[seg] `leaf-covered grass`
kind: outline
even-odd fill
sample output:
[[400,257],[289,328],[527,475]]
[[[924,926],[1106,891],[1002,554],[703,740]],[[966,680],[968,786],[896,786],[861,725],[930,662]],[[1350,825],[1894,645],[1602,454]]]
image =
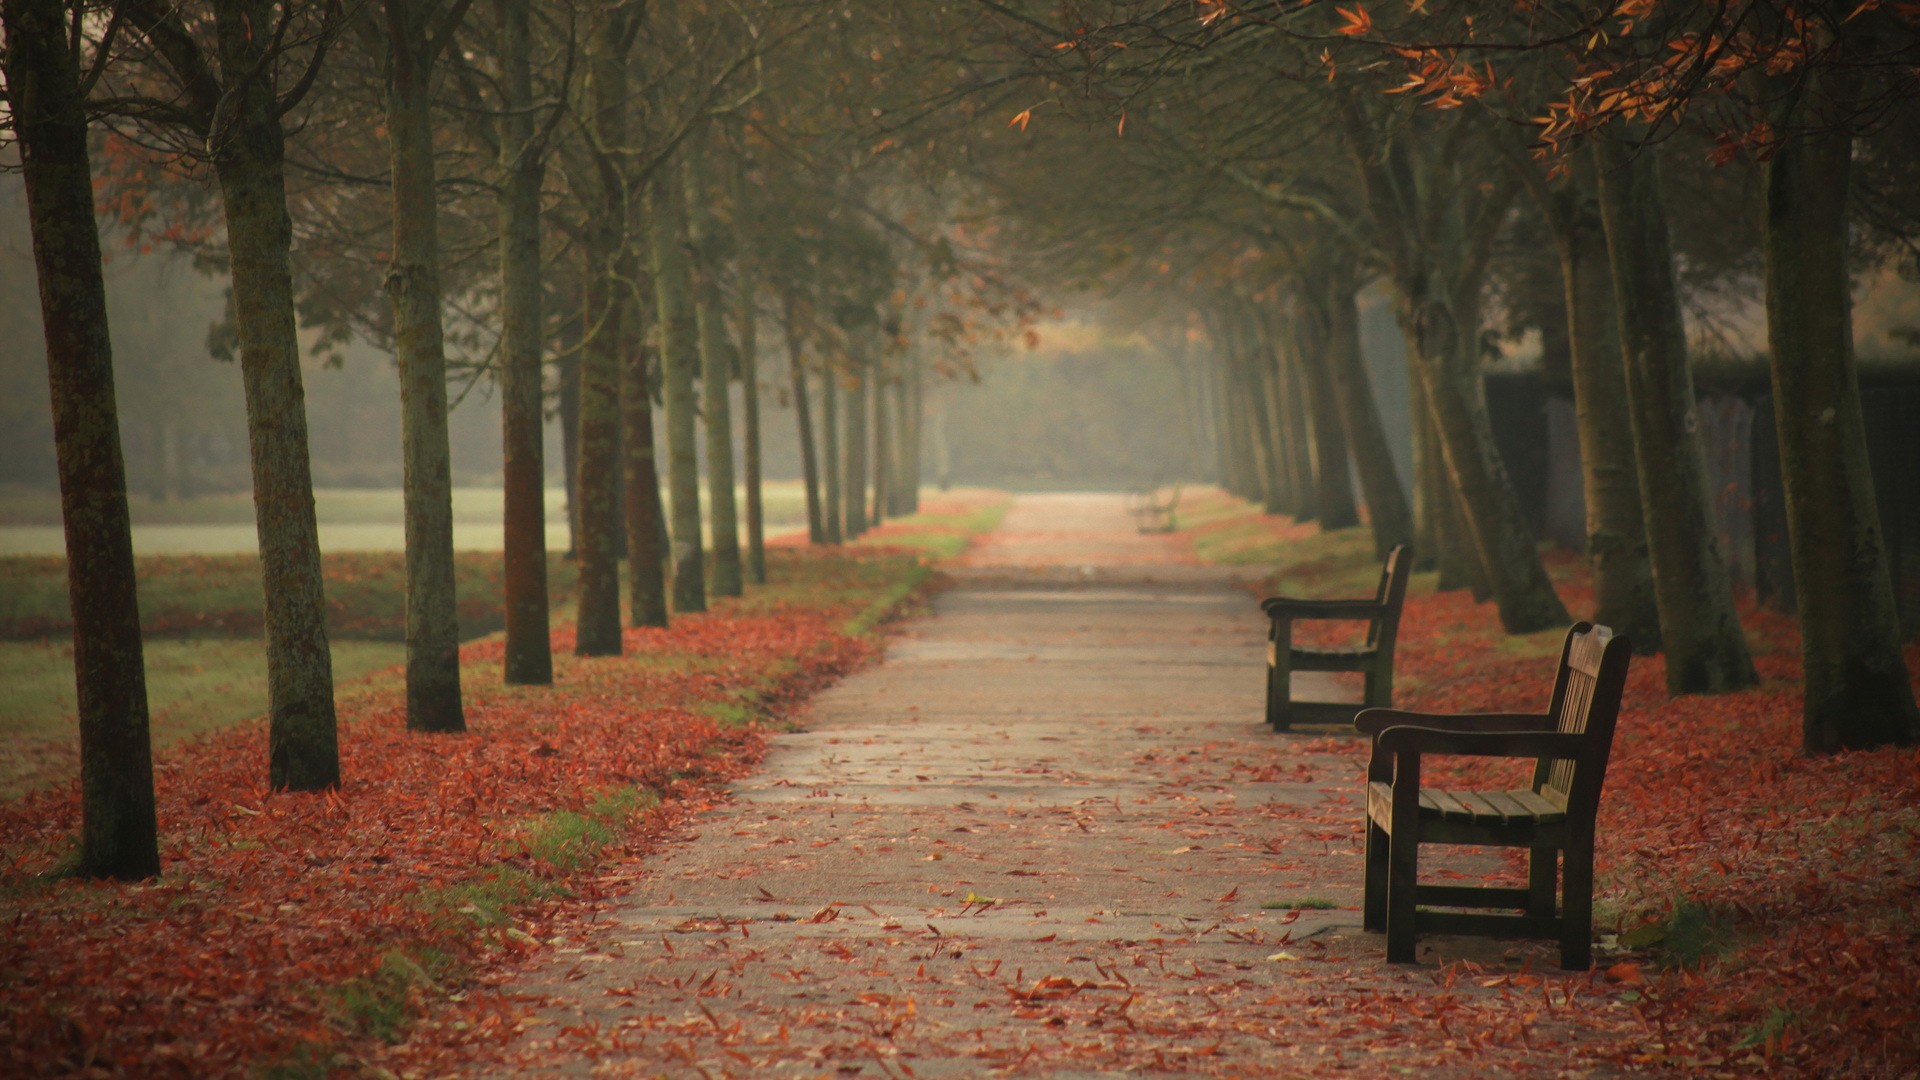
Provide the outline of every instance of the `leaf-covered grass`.
[[[144,556],[136,559],[142,629],[145,637],[224,636],[257,635],[262,631],[264,602],[257,556],[248,555]],[[404,640],[404,554],[399,552],[350,552],[324,555],[323,560],[329,636],[341,640]],[[0,639],[26,640],[63,637],[71,632],[64,558],[42,556],[0,556]],[[499,552],[462,552],[455,555],[457,611],[463,640],[494,631],[502,626],[503,563]],[[555,598],[570,594],[576,577],[576,566],[556,553],[549,558],[549,586]]]
[[[1920,890],[1920,750],[1894,748],[1811,757],[1799,750],[1802,687],[1798,629],[1792,617],[1744,604],[1740,612],[1763,682],[1738,693],[1668,697],[1662,655],[1634,658],[1602,802],[1598,841],[1597,932],[1618,935],[1612,975],[1633,985],[1634,1006],[1660,1038],[1636,1057],[1638,1067],[1669,1070],[1715,1063],[1734,1074],[1905,1075],[1920,1067]],[[1546,706],[1563,631],[1515,637],[1503,635],[1491,604],[1476,604],[1464,590],[1437,594],[1432,575],[1417,575],[1409,592],[1397,648],[1396,706],[1428,711],[1536,711]],[[1262,529],[1275,542],[1276,587],[1309,596],[1350,595],[1370,589],[1377,567],[1363,529],[1324,536],[1242,505],[1217,508],[1220,530],[1247,537]],[[1435,785],[1502,788],[1524,784],[1529,767],[1441,759],[1422,775]],[[1557,589],[1576,617],[1592,610],[1591,578],[1583,559],[1561,551],[1547,556]],[[1352,754],[1357,775],[1366,750],[1357,740],[1337,739],[1318,746]],[[1920,672],[1920,644],[1906,649],[1909,672]],[[1235,552],[1259,547],[1236,540]]]
[[160,752],[155,760],[164,876],[139,884],[96,883],[50,876],[71,851],[78,824],[78,793],[69,785],[0,804],[0,1074],[19,1077],[100,1072],[148,1077],[321,1076],[354,1071],[356,1041],[401,1038],[415,1017],[543,944],[542,927],[592,898],[599,866],[644,851],[668,828],[705,805],[718,785],[752,767],[765,743],[762,724],[716,721],[727,708],[776,722],[805,698],[876,652],[875,624],[927,570],[922,558],[892,549],[772,550],[772,584],[661,629],[627,630],[624,658],[575,659],[571,625],[555,625],[556,683],[551,688],[501,686],[502,641],[494,637],[462,647],[469,733],[433,736],[407,732],[397,680],[342,703],[343,786],[330,794],[273,793],[265,788],[265,730],[253,721]]

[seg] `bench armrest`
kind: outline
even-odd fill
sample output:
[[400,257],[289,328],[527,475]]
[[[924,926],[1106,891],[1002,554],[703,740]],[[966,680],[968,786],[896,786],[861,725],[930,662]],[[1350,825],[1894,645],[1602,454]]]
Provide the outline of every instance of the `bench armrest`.
[[1262,609],[1272,619],[1370,619],[1384,610],[1385,605],[1375,600],[1316,600],[1281,597],[1270,597],[1259,602]]
[[1354,722],[1356,730],[1363,734],[1376,735],[1390,727],[1407,726],[1454,732],[1516,732],[1553,730],[1552,718],[1545,714],[1518,713],[1434,714],[1387,708],[1370,708],[1357,713]]
[[1375,740],[1375,754],[1443,754],[1475,756],[1530,758],[1575,758],[1580,756],[1590,741],[1586,735],[1553,731],[1502,731],[1460,732],[1410,726],[1397,726],[1381,732]]

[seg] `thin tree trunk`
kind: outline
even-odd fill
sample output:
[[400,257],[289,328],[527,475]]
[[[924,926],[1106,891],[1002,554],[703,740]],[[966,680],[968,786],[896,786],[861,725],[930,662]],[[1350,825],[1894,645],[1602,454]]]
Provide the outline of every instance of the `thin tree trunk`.
[[1614,285],[1643,505],[1656,510],[1645,516],[1670,693],[1722,692],[1751,685],[1758,679],[1733,604],[1729,574],[1717,542],[1680,307],[1657,164],[1651,149],[1634,154],[1614,141],[1598,145],[1598,187]]
[[[1848,253],[1848,202],[1853,137],[1838,126],[1791,136],[1767,164],[1765,280],[1773,393],[1805,675],[1803,745],[1814,753],[1914,743],[1920,736],[1920,720],[1901,646],[1899,622],[1868,456],[1854,353]],[[1828,90],[1834,76],[1815,75],[1814,92]]]
[[824,482],[824,536],[826,544],[837,545],[846,540],[843,486],[844,472],[840,445],[838,408],[839,380],[837,373],[829,368],[822,373],[822,410]]
[[389,53],[387,126],[392,159],[393,251],[384,286],[393,306],[395,347],[401,375],[404,506],[407,578],[406,661],[407,727],[417,731],[454,732],[466,730],[461,697],[453,558],[450,460],[438,235],[427,5],[416,0],[385,0]]
[[868,478],[868,403],[871,368],[863,363],[858,380],[848,394],[845,447],[846,458],[843,491],[846,536],[849,540],[856,539],[868,530],[869,525],[866,513]]
[[742,387],[743,475],[745,490],[745,520],[748,546],[747,557],[748,580],[754,584],[765,584],[767,580],[762,462],[762,441],[757,360],[758,349],[756,296],[757,284],[750,263],[743,256],[739,261],[736,302],[738,306],[739,374]]
[[703,133],[690,136],[681,153],[688,239],[691,256],[691,280],[701,372],[702,405],[705,432],[708,508],[712,547],[711,592],[720,596],[741,596],[744,590],[734,479],[734,456],[729,393],[733,366],[733,347],[728,341],[711,200],[714,194],[708,181],[708,142]]
[[788,350],[808,528],[809,543],[817,547],[827,542],[822,510],[819,469],[802,345],[794,317],[792,296],[784,297],[783,322]]
[[[1444,469],[1424,388],[1409,354],[1406,373],[1409,395],[1411,434],[1412,495],[1416,559],[1415,566],[1423,570],[1436,570],[1441,567],[1444,544],[1443,510],[1447,493]],[[1441,591],[1461,587],[1457,580],[1450,582],[1442,571],[1435,587]]]
[[1334,393],[1366,503],[1377,557],[1384,559],[1393,546],[1413,543],[1413,519],[1406,493],[1396,470],[1361,349],[1357,289],[1350,264],[1342,263],[1324,277],[1319,301],[1324,305],[1327,330],[1322,356]]
[[[336,786],[341,778],[320,550],[312,494],[307,425],[296,323],[290,253],[292,234],[284,183],[284,134],[271,78],[245,80],[231,90],[234,120],[215,158],[227,223],[229,260],[248,420],[249,446],[265,603],[269,696],[269,781],[276,788],[316,792]],[[226,71],[246,70],[265,61],[248,25],[260,9],[227,1],[216,8],[219,51]]]
[[1291,516],[1302,522],[1318,520],[1320,514],[1314,477],[1316,473],[1305,382],[1302,376],[1302,353],[1312,346],[1308,328],[1295,323],[1292,333],[1277,341],[1275,354],[1281,365],[1278,369],[1278,399],[1285,412],[1283,423],[1284,464],[1287,470],[1285,483],[1293,490]]
[[660,327],[660,359],[663,375],[673,557],[673,609],[682,613],[706,611],[697,450],[695,372],[699,362],[696,329],[689,292],[687,251],[682,230],[683,202],[670,167],[657,173],[652,201],[651,252]]
[[592,29],[587,46],[584,123],[593,136],[579,188],[590,210],[583,225],[582,320],[585,335],[581,349],[578,477],[575,485],[580,500],[575,654],[582,657],[617,656],[623,652],[619,568],[622,514],[616,495],[622,479],[621,410],[622,349],[633,288],[621,268],[629,194],[618,153],[627,140],[628,79],[625,52],[626,18],[610,11]]
[[531,81],[530,0],[499,0],[503,103],[500,155],[501,358],[499,379],[502,413],[504,512],[503,555],[505,632],[504,679],[507,684],[545,685],[552,682],[545,516],[542,356],[544,326],[540,210],[545,161],[534,143],[533,99]]
[[877,528],[889,514],[888,495],[892,487],[894,466],[891,439],[891,414],[887,384],[884,377],[881,357],[876,356],[874,361],[872,391],[873,417],[872,434],[874,472],[873,494],[870,521]]
[[1264,513],[1275,514],[1286,512],[1288,491],[1284,471],[1285,448],[1282,444],[1280,414],[1275,408],[1274,384],[1277,377],[1276,357],[1261,332],[1260,324],[1253,313],[1241,310],[1228,317],[1237,364],[1240,392],[1246,403],[1248,424],[1254,436],[1254,461]]
[[[579,447],[580,386],[579,321],[576,316],[562,321],[559,335],[560,355],[557,361],[557,419],[562,441],[562,472],[568,527],[567,559],[577,559],[580,540],[578,473]],[[583,302],[572,307],[579,311]]]
[[57,0],[3,0],[0,19],[8,44],[3,58],[14,131],[20,145],[46,346],[67,558],[81,755],[82,822],[79,873],[134,881],[160,873],[143,654],[99,239],[94,217],[86,113],[76,56],[67,49],[66,6]]
[[902,514],[916,514],[920,508],[920,490],[923,483],[923,434],[925,419],[925,358],[916,350],[909,353],[906,382],[903,388],[903,421],[902,444],[905,467],[902,478]]

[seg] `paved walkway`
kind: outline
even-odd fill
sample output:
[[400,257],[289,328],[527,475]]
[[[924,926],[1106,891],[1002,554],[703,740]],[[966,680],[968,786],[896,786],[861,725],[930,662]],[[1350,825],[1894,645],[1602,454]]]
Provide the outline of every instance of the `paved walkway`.
[[[1142,1070],[1173,1074],[1298,1075],[1345,1070],[1484,1075],[1506,1065],[1529,1075],[1588,1074],[1559,1052],[1534,1051],[1525,1040],[1552,1039],[1553,1013],[1501,1035],[1503,989],[1464,999],[1434,989],[1438,967],[1387,968],[1380,939],[1358,932],[1360,861],[1354,760],[1333,740],[1271,734],[1259,721],[1264,630],[1248,591],[1226,572],[1188,564],[1173,540],[1134,533],[1119,496],[1023,497],[998,531],[951,572],[956,583],[892,644],[885,660],[817,699],[804,732],[776,737],[764,769],[660,856],[628,870],[634,881],[599,944],[560,955],[525,988],[549,1000],[525,1044],[558,1075],[1106,1076]],[[1489,1032],[1441,1032],[1429,1017],[1485,1015]],[[1382,1024],[1419,1009],[1418,1037],[1382,1038]],[[1503,949],[1492,943],[1460,954],[1500,974]],[[1494,1058],[1467,1052],[1478,1043],[1502,1048]]]

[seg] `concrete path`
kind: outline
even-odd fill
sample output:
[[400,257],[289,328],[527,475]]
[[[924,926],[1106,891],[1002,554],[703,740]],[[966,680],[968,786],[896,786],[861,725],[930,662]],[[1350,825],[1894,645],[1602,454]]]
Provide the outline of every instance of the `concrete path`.
[[[1409,1009],[1504,1016],[1494,989],[1464,999],[1434,990],[1436,968],[1387,968],[1380,938],[1358,933],[1360,838],[1351,742],[1271,733],[1259,722],[1264,629],[1249,591],[1228,572],[1192,565],[1172,539],[1137,535],[1118,496],[1033,496],[1020,499],[1000,529],[951,572],[955,583],[891,645],[885,660],[818,698],[801,733],[776,737],[763,770],[659,857],[626,869],[632,886],[593,945],[564,952],[522,988],[545,1001],[518,1054],[553,1075],[1106,1076],[1143,1070],[1174,1075],[1302,1075],[1342,1071],[1485,1075],[1503,1061],[1530,1076],[1589,1073],[1512,1037],[1441,1032],[1423,1019],[1412,1036],[1382,1039],[1382,1025]],[[1459,953],[1499,975],[1506,952],[1492,942]],[[1476,1043],[1501,1047],[1493,1058],[1467,1053]],[[1554,1021],[1530,1017],[1535,1041]]]

